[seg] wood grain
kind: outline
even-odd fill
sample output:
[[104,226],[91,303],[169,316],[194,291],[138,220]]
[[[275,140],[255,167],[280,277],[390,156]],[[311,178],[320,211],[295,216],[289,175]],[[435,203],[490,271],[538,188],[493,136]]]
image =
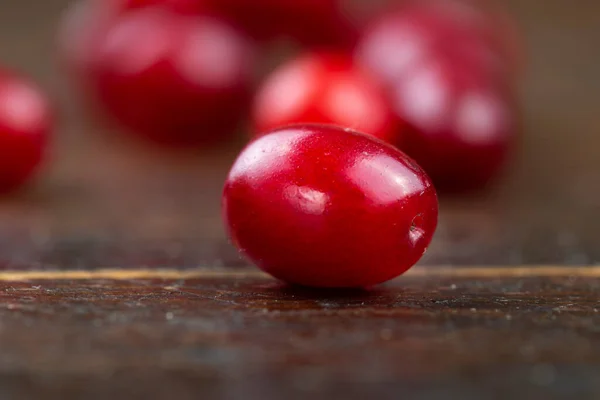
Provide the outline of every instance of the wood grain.
[[263,276],[234,274],[185,276],[175,279],[171,276],[136,279],[126,274],[74,280],[49,278],[0,283],[0,381],[4,398],[196,398],[201,395],[213,398],[275,399],[284,398],[376,398],[453,399],[511,398],[523,399],[594,398],[600,394],[597,376],[600,357],[598,279],[584,276],[522,276],[520,269],[515,276],[494,276],[492,268],[487,275],[411,274],[380,287],[359,291],[318,291],[284,286]]

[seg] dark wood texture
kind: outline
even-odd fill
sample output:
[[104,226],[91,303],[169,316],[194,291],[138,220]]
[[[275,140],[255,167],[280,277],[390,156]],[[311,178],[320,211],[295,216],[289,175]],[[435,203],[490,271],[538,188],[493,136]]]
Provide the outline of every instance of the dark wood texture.
[[[219,210],[221,183],[244,138],[219,148],[184,154],[169,154],[121,139],[112,128],[88,122],[81,102],[57,66],[53,43],[56,23],[68,0],[1,0],[0,5],[0,61],[32,75],[56,99],[62,120],[56,136],[52,160],[29,189],[0,200],[0,267],[24,273],[0,272],[0,398],[112,398],[363,399],[600,399],[599,270],[586,266],[600,262],[600,172],[599,63],[600,3],[590,0],[507,1],[522,27],[528,49],[529,69],[521,88],[523,119],[522,147],[509,173],[494,191],[467,198],[443,198],[439,233],[420,268],[386,286],[363,292],[318,292],[287,288],[249,269],[225,240]],[[53,272],[41,276],[36,270],[89,271],[89,275]],[[96,271],[108,267],[139,271],[135,273]],[[554,268],[523,268],[529,264],[554,264]],[[178,268],[163,273],[154,268]]]
[[184,275],[177,279],[173,272],[144,279],[125,279],[120,272],[104,273],[100,279],[72,280],[59,274],[39,280],[0,283],[0,351],[0,383],[2,398],[150,398],[329,399],[333,398],[362,399],[591,399],[600,397],[600,348],[598,344],[600,271],[553,269],[450,269],[418,269],[401,279],[369,291],[320,292],[283,286],[257,273],[213,271]]

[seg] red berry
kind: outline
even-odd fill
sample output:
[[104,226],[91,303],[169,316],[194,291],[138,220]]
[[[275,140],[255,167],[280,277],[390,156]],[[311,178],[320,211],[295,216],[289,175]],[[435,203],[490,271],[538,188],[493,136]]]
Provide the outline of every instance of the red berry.
[[303,45],[314,46],[330,45],[341,46],[352,44],[356,33],[343,12],[338,0],[207,0],[212,10],[220,14],[259,41],[268,41],[278,38],[284,37],[293,39]]
[[243,150],[233,166],[226,181],[223,196],[224,218],[232,240],[245,255],[262,269],[277,278],[290,283],[318,287],[365,287],[384,282],[405,272],[421,258],[430,242],[437,224],[438,203],[435,191],[427,175],[405,154],[384,142],[350,130],[331,126],[308,124],[280,129],[253,141]]
[[473,70],[464,70],[462,66],[442,59],[430,59],[416,66],[401,79],[396,81],[392,89],[392,102],[397,115],[411,127],[404,133],[401,148],[418,162],[427,172],[440,190],[461,190],[474,189],[484,186],[499,174],[507,160],[514,145],[516,129],[514,102],[508,90],[503,86],[499,86],[484,73]]
[[217,140],[234,132],[244,114],[247,104],[252,77],[253,53],[246,42],[232,29],[216,20],[205,16],[188,16],[166,13],[155,8],[146,8],[122,16],[107,31],[98,47],[94,63],[93,76],[94,89],[104,107],[115,119],[134,132],[161,143],[179,145],[202,143]]
[[419,163],[433,179],[438,189],[449,190],[463,190],[479,188],[487,184],[500,173],[510,154],[515,137],[516,122],[512,95],[507,84],[507,71],[502,68],[505,63],[500,46],[494,39],[494,27],[489,16],[467,0],[432,0],[407,6],[378,20],[366,33],[356,51],[358,62],[388,84],[393,111],[411,129],[406,129],[398,145]]
[[34,84],[7,71],[0,71],[0,191],[4,192],[15,189],[28,181],[39,166],[44,156],[53,123],[52,113],[47,99]]
[[523,40],[516,21],[507,9],[503,7],[500,1],[488,0],[444,0],[449,3],[457,3],[462,6],[462,13],[458,12],[455,15],[459,17],[463,15],[463,21],[470,20],[473,31],[478,32],[480,36],[489,41],[491,47],[496,49],[507,65],[507,71],[513,76],[518,76],[524,69],[526,58],[524,52]]
[[506,76],[514,66],[515,61],[507,58],[503,45],[499,44],[497,37],[502,34],[496,31],[490,16],[465,1],[449,0],[432,0],[416,4],[412,3],[394,12],[387,14],[375,21],[365,32],[357,48],[356,54],[360,63],[373,71],[386,81],[391,82],[402,77],[403,73],[425,58],[440,57],[452,60],[458,64],[485,69],[502,77]]
[[388,105],[385,93],[369,75],[355,66],[350,57],[331,54],[311,54],[284,64],[268,78],[259,91],[255,101],[253,116],[256,131],[260,133],[294,123],[315,123],[334,124],[364,132],[390,142],[397,141],[399,133],[398,125]]
[[166,12],[175,12],[185,14],[198,14],[202,9],[203,0],[79,0],[66,9],[62,18],[58,33],[58,51],[61,64],[68,74],[69,80],[79,98],[80,109],[75,111],[80,115],[82,111],[87,117],[91,117],[96,123],[104,124],[108,122],[94,95],[90,80],[94,62],[98,49],[107,30],[123,14],[146,7],[155,6],[159,7]]
[[198,13],[202,10],[201,4],[202,0],[79,0],[67,9],[64,14],[59,29],[58,44],[62,59],[71,73],[77,74],[79,79],[89,74],[90,64],[94,58],[98,45],[106,31],[116,18],[127,12],[150,6],[158,6],[169,11],[191,14]]

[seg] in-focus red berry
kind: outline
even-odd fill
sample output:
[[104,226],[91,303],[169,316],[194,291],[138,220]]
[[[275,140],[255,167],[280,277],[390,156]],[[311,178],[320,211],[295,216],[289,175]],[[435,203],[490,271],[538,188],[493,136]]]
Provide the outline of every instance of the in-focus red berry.
[[263,270],[279,279],[290,283],[316,287],[366,287],[389,280],[405,272],[421,258],[430,242],[437,224],[438,203],[435,191],[427,175],[406,155],[394,147],[370,136],[328,125],[299,125],[281,129],[256,139],[243,150],[234,164],[225,183],[223,198],[223,214],[230,236],[241,252]]
[[122,16],[107,30],[97,48],[92,71],[93,89],[104,108],[119,122],[130,130],[160,143],[178,145],[198,144],[220,140],[233,133],[243,117],[250,97],[254,60],[253,52],[246,41],[227,25],[208,16],[189,16],[165,12],[156,8],[145,8]]
[[5,192],[18,188],[29,180],[42,162],[53,126],[53,118],[50,105],[47,99],[35,85],[22,77],[4,70],[0,72],[0,192]]
[[477,189],[488,184],[500,173],[508,160],[515,145],[516,125],[515,104],[509,89],[493,80],[486,74],[476,70],[466,70],[458,64],[441,59],[433,58],[416,66],[393,84],[391,94],[393,108],[397,114],[409,127],[403,134],[401,148],[421,165],[433,180],[438,190],[453,191]]
[[369,74],[355,66],[350,56],[334,54],[310,54],[288,62],[280,67],[264,82],[255,99],[253,114],[254,128],[259,134],[282,126],[297,123],[312,123],[333,124],[361,131],[390,142],[398,142],[399,125],[389,107],[385,92]]
[[311,46],[347,46],[352,44],[356,37],[356,31],[344,13],[338,0],[206,0],[211,9],[236,25],[258,41],[265,42],[282,37],[294,40],[302,45]]

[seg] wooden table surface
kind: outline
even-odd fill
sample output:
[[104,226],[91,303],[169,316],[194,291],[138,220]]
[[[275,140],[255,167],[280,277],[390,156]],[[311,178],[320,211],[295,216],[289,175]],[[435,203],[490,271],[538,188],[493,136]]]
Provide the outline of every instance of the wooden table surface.
[[600,398],[600,346],[600,269],[592,266],[600,260],[600,157],[596,156],[600,142],[600,92],[598,40],[600,36],[600,3],[590,0],[507,1],[508,5],[521,25],[528,49],[529,69],[522,86],[523,138],[520,152],[506,178],[493,191],[468,198],[443,198],[439,231],[422,264],[403,277],[370,291],[326,292],[291,289],[273,281],[242,261],[226,241],[219,216],[220,188],[228,168],[242,144],[242,138],[225,147],[188,154],[170,154],[122,140],[110,130],[86,122],[79,101],[57,67],[53,42],[56,25],[66,0],[3,0],[0,4],[0,61],[31,74],[57,100],[62,118],[49,164],[30,188],[0,201],[0,398],[221,398],[268,399],[293,398],[468,399],[497,398],[525,399]]

